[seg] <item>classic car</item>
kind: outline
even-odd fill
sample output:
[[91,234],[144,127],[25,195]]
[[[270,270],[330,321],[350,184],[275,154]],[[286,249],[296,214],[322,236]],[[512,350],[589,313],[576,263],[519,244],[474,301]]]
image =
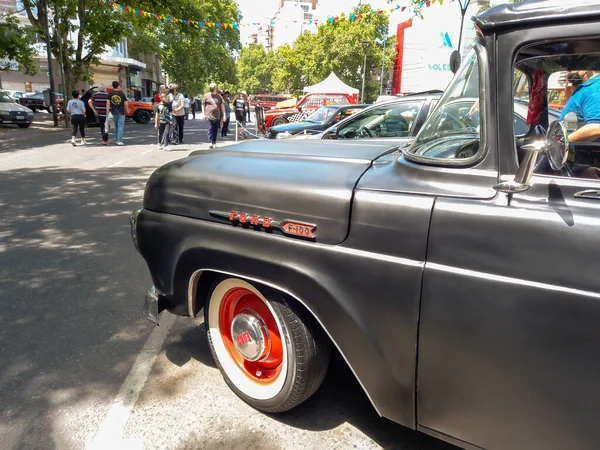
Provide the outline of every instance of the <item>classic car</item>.
[[268,130],[270,127],[284,124],[290,122],[297,122],[302,120],[323,106],[332,105],[345,105],[357,103],[354,97],[348,94],[334,93],[308,93],[301,100],[292,99],[279,103],[276,108],[264,112],[264,131]]
[[[50,104],[46,100],[44,93],[37,93],[30,95],[26,96],[22,96],[18,101],[21,105],[25,106],[35,112],[41,110],[45,110],[50,113],[52,111]],[[58,113],[62,113],[63,109],[64,97],[61,93],[54,93],[57,110]]]
[[317,134],[346,118],[368,106],[365,104],[360,105],[324,106],[313,113],[301,121],[270,127],[265,136],[270,139],[286,139],[299,134]]
[[29,109],[15,102],[14,99],[4,92],[0,91],[0,124],[15,124],[22,128],[28,128],[33,121],[33,112]]
[[[128,99],[127,102],[126,117],[133,120],[138,123],[143,124],[149,123],[153,115],[153,108],[151,102],[139,101]],[[88,101],[94,93],[98,91],[98,86],[93,86],[80,98],[86,106],[87,113],[86,114],[86,120],[88,125],[97,124],[98,120],[88,103]],[[112,88],[107,88],[107,92],[113,91]]]
[[[153,281],[142,311],[155,324],[164,310],[193,318],[202,311],[210,349],[226,383],[240,398],[258,410],[275,413],[291,409],[310,397],[322,382],[332,350],[342,355],[380,416],[465,448],[570,450],[598,448],[600,440],[600,332],[600,280],[594,266],[600,241],[600,126],[593,115],[600,79],[596,72],[600,58],[600,4],[595,0],[582,0],[571,4],[554,0],[527,1],[493,7],[475,17],[476,40],[450,84],[412,143],[400,150],[382,141],[252,141],[222,150],[195,153],[156,169],[146,184],[143,206],[130,216],[133,243],[146,262]],[[585,84],[568,99],[559,120],[552,121],[548,109],[547,78],[558,71],[583,71]],[[529,95],[525,134],[515,134],[514,80],[521,72],[526,75]]]

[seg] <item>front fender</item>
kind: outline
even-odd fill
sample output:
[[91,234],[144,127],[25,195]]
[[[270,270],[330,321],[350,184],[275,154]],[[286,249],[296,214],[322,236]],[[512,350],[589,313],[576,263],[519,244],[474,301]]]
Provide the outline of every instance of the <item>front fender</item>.
[[[414,371],[405,369],[413,366],[415,340],[413,324],[416,311],[406,311],[406,303],[397,300],[397,293],[401,288],[409,295],[420,290],[420,281],[408,286],[405,281],[422,271],[421,265],[406,261],[404,269],[408,276],[398,276],[400,260],[392,261],[388,258],[380,258],[340,246],[326,245],[205,221],[143,210],[139,215],[137,237],[140,250],[148,265],[155,285],[169,298],[171,312],[182,315],[189,315],[188,293],[193,274],[200,270],[214,271],[252,280],[280,289],[299,301],[315,316],[347,362],[380,414],[405,426],[415,428],[414,405]],[[373,292],[373,286],[385,286],[391,283],[398,283],[383,296]]]

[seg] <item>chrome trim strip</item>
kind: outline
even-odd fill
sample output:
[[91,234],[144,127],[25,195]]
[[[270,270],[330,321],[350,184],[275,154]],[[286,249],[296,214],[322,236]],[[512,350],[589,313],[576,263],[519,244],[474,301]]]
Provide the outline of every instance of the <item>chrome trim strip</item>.
[[[203,272],[214,272],[239,278],[244,280],[256,282],[277,290],[288,295],[296,300],[306,308],[320,325],[337,349],[360,385],[377,413],[381,417],[383,417],[368,392],[339,346],[321,321],[307,305],[299,298],[290,292],[272,283],[261,280],[256,278],[225,271],[213,269],[198,269],[191,275],[189,284],[188,295],[188,303],[191,317],[192,317],[193,297],[192,293],[195,292],[199,279]],[[191,288],[193,284],[194,289]]]
[[441,264],[427,262],[425,268],[469,277],[511,284],[550,291],[560,292],[570,294],[598,299],[600,299],[600,293],[588,291],[545,283],[505,276],[454,267]]

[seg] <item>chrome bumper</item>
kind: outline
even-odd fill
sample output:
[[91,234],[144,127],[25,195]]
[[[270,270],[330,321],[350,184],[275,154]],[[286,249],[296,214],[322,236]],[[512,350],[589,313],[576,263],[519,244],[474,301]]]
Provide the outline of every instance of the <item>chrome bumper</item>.
[[152,323],[158,326],[159,322],[158,317],[160,312],[164,309],[164,305],[159,304],[163,296],[160,293],[153,285],[148,291],[146,295],[142,310],[143,315]]

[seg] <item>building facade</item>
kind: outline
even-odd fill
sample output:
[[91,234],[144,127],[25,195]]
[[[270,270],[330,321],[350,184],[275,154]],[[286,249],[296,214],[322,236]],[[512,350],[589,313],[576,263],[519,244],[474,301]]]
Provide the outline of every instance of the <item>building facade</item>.
[[[107,47],[104,52],[99,58],[99,63],[90,67],[93,73],[91,82],[82,81],[75,87],[86,90],[92,86],[96,86],[102,83],[108,86],[114,81],[119,81],[129,98],[138,99],[145,97],[151,97],[158,87],[164,80],[158,55],[142,55],[139,60],[129,56],[128,41],[124,38],[112,48]],[[28,75],[21,71],[17,62],[0,59],[0,89],[16,90],[28,93],[41,92],[46,89],[50,88],[49,73],[52,69],[56,92],[66,93],[62,82],[60,65],[52,55],[51,68],[48,64],[45,42],[38,37],[38,41],[34,46],[36,51],[35,64],[37,71],[36,75]],[[17,0],[0,0],[0,10],[17,12],[18,16],[24,26],[31,26],[25,13],[17,11]],[[69,39],[76,41],[76,35],[71,35]]]

